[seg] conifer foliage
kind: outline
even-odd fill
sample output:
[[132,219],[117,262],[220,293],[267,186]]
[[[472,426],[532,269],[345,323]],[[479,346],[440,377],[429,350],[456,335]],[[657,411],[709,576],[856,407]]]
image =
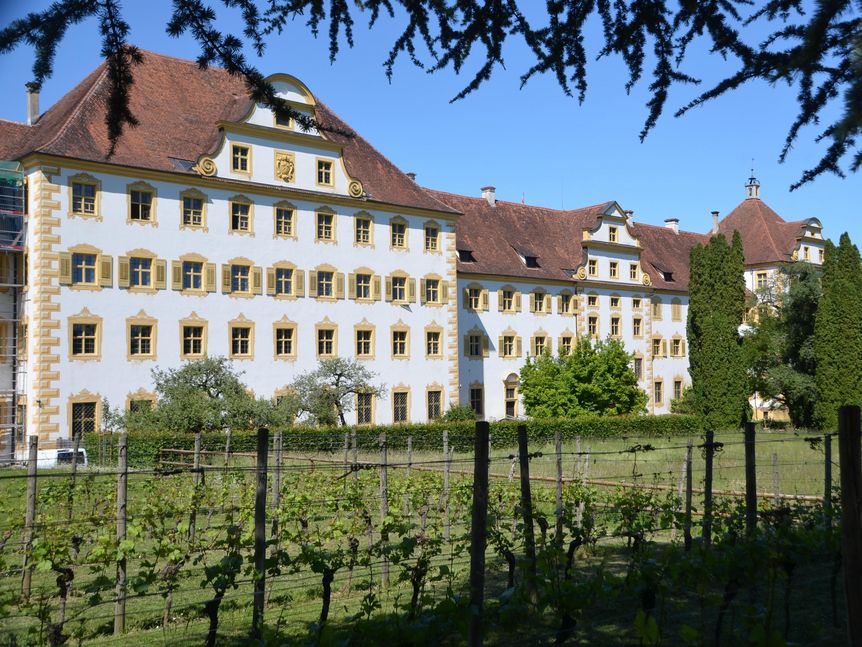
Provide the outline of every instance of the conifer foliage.
[[815,324],[816,382],[820,396],[815,406],[815,417],[819,427],[829,430],[835,429],[837,425],[837,411],[840,406],[848,404],[862,405],[862,264],[858,248],[852,244],[848,234],[844,232],[837,247],[831,242],[827,242],[823,267],[822,293]]
[[749,415],[746,370],[739,327],[743,319],[745,302],[743,245],[738,232],[734,232],[732,244],[728,244],[723,234],[714,235],[706,246],[697,245],[691,252],[687,333],[689,345],[689,371],[692,379],[693,403],[696,412],[704,417],[707,424],[716,429],[738,427]]

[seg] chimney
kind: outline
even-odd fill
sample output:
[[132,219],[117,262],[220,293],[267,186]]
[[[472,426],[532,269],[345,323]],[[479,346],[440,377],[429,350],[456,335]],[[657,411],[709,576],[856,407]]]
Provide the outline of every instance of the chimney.
[[27,125],[34,125],[38,120],[40,115],[39,108],[39,91],[40,87],[38,84],[30,82],[26,84],[27,92]]
[[408,178],[414,182],[416,181],[416,173],[414,172],[407,172],[406,175]]
[[679,218],[669,218],[664,221],[667,228],[671,229],[674,233],[679,234]]
[[486,186],[481,188],[482,196],[488,202],[491,207],[495,206],[496,202],[495,186]]
[[719,211],[712,211],[711,214],[713,223],[712,227],[711,234],[715,234],[718,233],[719,225]]
[[634,211],[632,210],[625,210],[624,213],[626,220],[629,224],[633,221],[633,217]]

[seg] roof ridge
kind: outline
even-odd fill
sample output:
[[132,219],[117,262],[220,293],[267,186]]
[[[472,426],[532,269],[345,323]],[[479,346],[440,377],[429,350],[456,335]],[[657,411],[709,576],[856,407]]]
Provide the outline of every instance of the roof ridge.
[[647,227],[662,231],[672,232],[676,235],[684,234],[693,235],[700,237],[705,237],[711,235],[689,230],[681,230],[674,232],[667,226],[638,221],[631,223],[635,226],[640,227]]
[[29,124],[25,122],[8,119],[7,119],[0,117],[0,122],[3,122],[19,126],[29,127],[33,127],[33,124]]
[[[543,210],[561,214],[571,213],[577,211],[581,211],[603,207],[614,201],[608,201],[571,209],[558,209],[541,205],[522,203],[506,200],[497,200],[498,203],[520,207],[524,207]],[[464,199],[476,201],[485,201],[486,199],[480,196],[473,196],[422,186],[423,189],[430,192],[445,194]]]
[[100,74],[95,78],[90,87],[85,94],[69,114],[62,125],[51,139],[39,147],[44,150],[51,146],[61,138],[65,134],[73,120],[82,110],[84,105],[95,92],[96,88],[100,86],[103,80],[107,75],[107,64],[103,61],[96,69],[99,67],[103,68]]

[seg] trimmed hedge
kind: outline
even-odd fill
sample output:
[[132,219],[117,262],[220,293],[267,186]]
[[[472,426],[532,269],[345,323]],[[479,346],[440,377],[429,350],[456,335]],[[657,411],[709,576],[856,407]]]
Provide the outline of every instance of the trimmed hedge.
[[[576,438],[623,438],[627,437],[654,438],[697,435],[703,432],[702,420],[697,416],[668,415],[664,416],[610,417],[590,417],[520,421],[506,420],[491,423],[491,440],[494,447],[509,448],[517,446],[517,426],[526,423],[531,441],[540,443],[553,442],[555,430],[561,430],[564,441]],[[450,446],[457,452],[472,452],[474,422],[453,422],[355,428],[358,448],[367,450],[376,449],[379,435],[386,432],[389,446],[394,449],[405,449],[408,436],[412,436],[413,448],[418,451],[442,449],[442,430],[448,430]],[[137,468],[150,467],[158,463],[160,448],[194,450],[194,435],[169,432],[137,432],[129,434],[128,466]],[[344,447],[344,434],[353,428],[327,428],[295,427],[284,430],[283,445],[285,451],[309,451],[342,454]],[[113,463],[116,459],[116,439],[109,435],[105,437],[97,433],[84,435],[83,442],[92,463],[98,463],[100,436],[106,444],[103,448],[104,462]],[[233,431],[231,438],[231,452],[256,452],[256,431]],[[204,451],[224,452],[226,436],[221,432],[202,433],[202,447]]]

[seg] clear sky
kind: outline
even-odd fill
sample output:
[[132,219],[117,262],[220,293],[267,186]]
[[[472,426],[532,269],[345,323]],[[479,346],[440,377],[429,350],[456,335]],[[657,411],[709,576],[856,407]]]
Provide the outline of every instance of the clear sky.
[[[248,54],[263,73],[287,72],[303,80],[318,97],[404,171],[413,171],[423,186],[476,196],[487,183],[496,186],[498,198],[552,207],[574,208],[614,200],[635,212],[635,220],[657,224],[670,217],[679,217],[683,229],[704,232],[710,228],[712,209],[725,215],[744,198],[744,184],[754,161],[755,173],[762,185],[761,197],[786,220],[820,217],[830,238],[848,230],[855,243],[862,243],[861,217],[862,173],[850,174],[846,180],[827,175],[791,193],[788,187],[820,158],[825,146],[813,143],[816,129],[805,129],[785,164],[776,161],[795,112],[794,90],[761,82],[716,100],[678,119],[672,113],[698,93],[695,87],[678,87],[671,93],[667,113],[643,144],[637,139],[646,115],[647,81],[625,94],[625,71],[620,60],[602,60],[589,65],[589,89],[584,106],[564,94],[552,77],[536,77],[520,90],[520,75],[531,63],[528,50],[514,39],[504,52],[506,68],[498,67],[491,81],[460,102],[448,102],[470,79],[475,66],[469,66],[460,77],[449,70],[430,75],[401,59],[390,84],[382,66],[400,23],[385,19],[370,32],[362,21],[356,25],[353,50],[345,45],[334,64],[329,63],[327,35],[315,40],[301,20],[288,25],[283,35],[272,37],[262,59]],[[71,27],[59,50],[54,75],[42,88],[41,107],[44,111],[100,63],[100,40],[95,20]],[[147,50],[193,59],[199,48],[189,35],[174,40],[164,32],[172,8],[169,0],[127,0],[124,4],[125,17],[132,26],[131,42]],[[25,84],[31,77],[33,49],[22,47],[0,58],[0,69],[6,97],[0,106],[0,118],[25,121]],[[732,67],[702,47],[694,50],[683,70],[709,84]],[[49,4],[48,0],[0,1],[0,25]],[[595,52],[601,36],[598,22],[591,23],[587,45]],[[240,32],[225,9],[222,30]]]

